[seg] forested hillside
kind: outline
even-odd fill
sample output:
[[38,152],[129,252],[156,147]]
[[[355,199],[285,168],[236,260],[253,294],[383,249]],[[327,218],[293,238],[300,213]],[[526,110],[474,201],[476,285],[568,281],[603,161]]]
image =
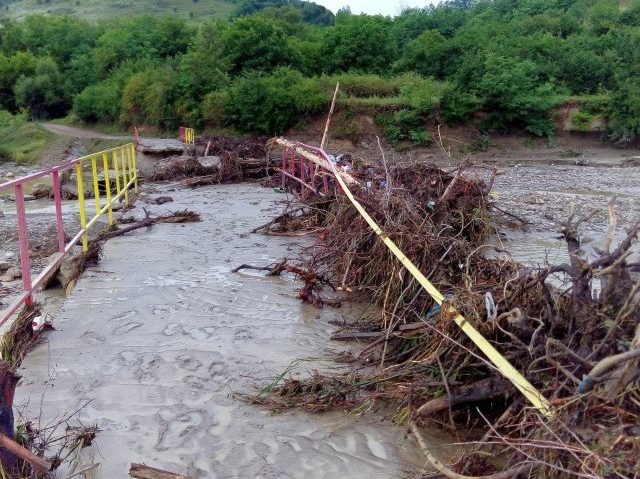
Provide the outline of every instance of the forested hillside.
[[[275,134],[327,108],[335,81],[341,81],[340,113],[348,119],[364,111],[373,116],[392,142],[428,143],[429,137],[424,127],[430,123],[472,123],[484,131],[523,129],[534,136],[553,136],[552,110],[564,102],[579,105],[580,111],[573,119],[576,129],[587,129],[596,120],[607,119],[606,138],[622,143],[632,142],[640,133],[640,0],[452,0],[433,7],[407,10],[396,18],[338,13],[334,20],[302,1],[285,8],[262,8],[265,2],[238,3],[231,19],[193,22],[179,16],[138,16],[93,23],[73,16],[31,16],[19,21],[5,20],[0,33],[0,106],[14,114],[22,112],[33,118],[56,118],[71,113],[85,122],[117,123],[123,126],[146,124],[173,130],[180,124]],[[358,123],[348,124],[340,134],[357,136]]]
[[176,15],[194,21],[200,21],[212,18],[225,18],[255,13],[265,8],[271,7],[294,6],[302,10],[306,20],[323,24],[331,24],[333,20],[333,14],[322,6],[303,0],[130,0],[126,1],[120,0],[0,0],[0,18],[21,18],[33,14],[70,15],[92,20],[99,20],[109,18],[144,14],[149,15]]

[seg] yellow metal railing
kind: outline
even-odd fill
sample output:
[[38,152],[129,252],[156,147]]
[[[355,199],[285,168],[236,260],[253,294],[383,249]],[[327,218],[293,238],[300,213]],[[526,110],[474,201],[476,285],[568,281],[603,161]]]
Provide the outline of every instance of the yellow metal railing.
[[188,145],[195,145],[195,132],[193,128],[181,127],[180,127],[179,131],[179,135],[182,142]]
[[[113,204],[123,198],[127,207],[129,203],[129,190],[132,186],[135,192],[138,193],[136,154],[135,145],[131,143],[122,146],[85,156],[75,160],[80,217],[83,251],[88,251],[88,231],[99,219],[103,214],[108,213],[109,225],[114,224],[113,211]],[[95,202],[95,214],[88,222],[86,216],[84,190],[85,185],[83,180],[84,166],[90,163],[92,178],[92,183]],[[100,168],[104,173],[105,196],[106,202],[102,206],[99,184],[99,172]],[[112,196],[112,180],[109,175],[112,166],[114,173],[116,195]]]

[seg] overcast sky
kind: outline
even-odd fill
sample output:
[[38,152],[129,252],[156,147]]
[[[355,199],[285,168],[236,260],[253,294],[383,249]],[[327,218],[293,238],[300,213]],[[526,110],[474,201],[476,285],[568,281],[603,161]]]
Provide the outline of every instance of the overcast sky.
[[339,9],[344,6],[349,5],[353,13],[365,13],[372,14],[395,15],[399,14],[402,9],[408,7],[421,7],[434,2],[427,0],[313,0],[317,3],[323,5],[335,13]]

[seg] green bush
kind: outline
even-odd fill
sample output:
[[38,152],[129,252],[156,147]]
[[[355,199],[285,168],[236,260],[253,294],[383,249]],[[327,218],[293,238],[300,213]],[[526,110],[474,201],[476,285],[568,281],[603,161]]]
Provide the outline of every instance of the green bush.
[[393,77],[389,78],[374,74],[350,73],[345,73],[321,78],[328,91],[333,92],[336,83],[340,82],[340,92],[344,95],[359,97],[372,97],[377,96],[381,97],[399,95],[401,84],[398,77]]
[[354,15],[339,15],[333,28],[326,30],[322,51],[329,72],[340,72],[355,71],[365,73],[379,73],[388,72],[397,55],[397,48],[392,36],[392,23],[390,19],[382,16]]
[[176,95],[176,75],[172,69],[165,67],[138,73],[130,78],[124,88],[122,98],[122,107],[120,117],[120,123],[125,126],[140,124],[152,125],[167,130],[177,128],[178,124],[174,102]]
[[458,89],[451,85],[447,85],[444,89],[441,101],[441,113],[444,121],[449,124],[457,124],[462,123],[470,119],[473,114],[477,112],[480,105],[480,101],[476,95]]
[[404,141],[408,141],[421,146],[428,145],[431,141],[431,137],[424,128],[424,120],[416,110],[402,109],[391,113],[381,113],[376,116],[376,123],[382,126],[386,136],[391,144],[396,145]]
[[531,61],[488,54],[484,63],[484,73],[478,83],[478,94],[482,101],[482,107],[487,113],[484,127],[490,129],[502,129],[507,130],[514,126],[523,126],[525,130],[537,136],[546,136],[550,138],[554,132],[554,125],[550,117],[551,110],[561,101],[561,96],[553,83],[542,81],[538,66]]
[[579,110],[579,111],[575,113],[571,119],[571,124],[574,129],[585,132],[590,130],[590,126],[594,119],[594,115],[583,110]]
[[445,85],[430,78],[426,78],[414,73],[407,73],[398,78],[401,83],[400,90],[400,96],[416,111],[422,115],[430,114],[440,106],[443,95],[445,89]]
[[297,71],[285,67],[279,69],[268,75],[251,72],[237,79],[228,91],[228,96],[224,109],[225,123],[241,131],[248,132],[257,132],[267,134],[279,134],[298,123],[303,117],[317,113],[327,108],[329,101],[317,78],[306,78]]
[[229,90],[212,91],[205,96],[202,107],[202,116],[204,121],[207,126],[215,128],[220,128],[224,126],[225,122],[225,108],[229,101]]
[[68,99],[64,90],[62,77],[57,65],[53,59],[47,57],[39,59],[33,76],[22,76],[17,79],[14,88],[16,106],[29,112],[30,117],[35,119],[46,118],[55,118],[64,115],[68,108]]
[[122,92],[121,87],[116,83],[112,81],[107,81],[87,87],[75,97],[73,104],[73,113],[84,122],[89,123],[113,123],[117,121],[119,117]]
[[609,116],[609,129],[610,137],[619,144],[627,144],[632,142],[640,136],[640,79],[636,78],[629,78],[621,82],[617,91],[612,95]]

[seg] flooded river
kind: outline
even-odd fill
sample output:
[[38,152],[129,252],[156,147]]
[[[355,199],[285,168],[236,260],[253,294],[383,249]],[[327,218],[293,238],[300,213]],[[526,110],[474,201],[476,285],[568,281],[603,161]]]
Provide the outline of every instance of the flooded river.
[[[405,430],[370,414],[357,417],[337,412],[318,416],[295,413],[273,415],[238,398],[235,393],[255,393],[257,385],[266,385],[299,358],[298,370],[302,375],[316,368],[336,368],[329,358],[345,346],[328,341],[335,328],[329,322],[358,317],[359,307],[318,310],[298,302],[296,283],[285,278],[268,278],[256,273],[230,273],[239,264],[265,265],[297,254],[300,244],[290,238],[246,234],[281,211],[281,197],[269,189],[243,184],[185,190],[177,186],[163,187],[157,194],[171,195],[175,201],[161,206],[144,206],[155,214],[189,208],[201,214],[203,222],[189,225],[158,225],[106,243],[103,261],[86,274],[55,316],[55,330],[25,359],[20,372],[25,377],[16,394],[16,403],[28,417],[37,417],[42,408],[45,423],[84,405],[79,416],[84,424],[96,423],[102,431],[94,445],[83,452],[83,464],[102,463],[91,477],[109,479],[125,477],[131,462],[139,462],[200,478],[247,478],[402,477],[406,471],[420,471],[425,462]],[[530,165],[504,167],[494,183],[498,206],[531,222],[525,229],[500,224],[503,234],[495,243],[508,249],[515,260],[528,264],[557,263],[567,261],[566,249],[556,230],[574,207],[581,211],[600,211],[585,227],[585,249],[599,246],[607,227],[607,202],[617,195],[620,230],[640,214],[639,167],[587,167]],[[53,205],[44,201],[29,202],[30,218],[50,217]],[[451,439],[433,430],[428,439],[445,458]],[[65,210],[65,221],[76,221],[77,212],[71,203]],[[5,208],[4,226],[12,222],[10,208]],[[60,299],[50,299],[58,308]]]
[[[396,477],[423,467],[422,456],[405,430],[370,414],[359,417],[338,413],[316,416],[299,413],[272,414],[236,398],[233,393],[252,393],[284,371],[295,359],[305,359],[298,368],[302,374],[315,368],[335,367],[328,360],[340,345],[328,341],[335,328],[329,322],[359,315],[359,307],[319,310],[299,302],[296,295],[299,284],[284,278],[267,278],[257,274],[230,273],[233,267],[244,263],[262,265],[295,255],[299,245],[286,238],[245,234],[280,211],[281,196],[268,189],[250,185],[223,185],[192,190],[169,191],[175,201],[154,209],[154,213],[190,208],[202,214],[203,222],[189,225],[161,225],[107,242],[102,263],[88,271],[56,316],[53,333],[24,360],[20,373],[25,377],[16,394],[16,403],[30,418],[38,415],[41,399],[44,421],[50,421],[88,402],[79,415],[84,424],[96,423],[102,430],[94,446],[85,451],[82,461],[102,463],[94,478],[124,478],[131,462],[140,462],[200,478],[321,478],[338,476],[351,478]],[[450,439],[434,431],[429,439],[443,455]]]

